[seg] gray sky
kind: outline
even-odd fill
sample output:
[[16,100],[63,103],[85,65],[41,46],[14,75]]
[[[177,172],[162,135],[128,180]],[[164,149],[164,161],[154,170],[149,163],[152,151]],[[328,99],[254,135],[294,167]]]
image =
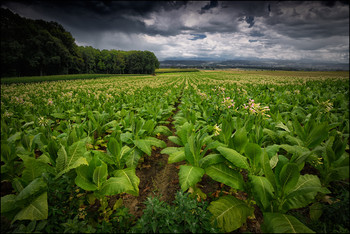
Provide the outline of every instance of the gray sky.
[[186,1],[147,1],[143,2],[121,1],[1,1],[1,7],[8,8],[22,16],[33,19],[40,19],[58,22],[73,35],[78,45],[89,46],[100,49],[135,50],[148,50],[154,52],[160,61],[171,58],[211,58],[220,60],[254,58],[261,59],[308,60],[327,62],[349,63],[349,4],[344,1],[306,1],[302,2],[270,1]]

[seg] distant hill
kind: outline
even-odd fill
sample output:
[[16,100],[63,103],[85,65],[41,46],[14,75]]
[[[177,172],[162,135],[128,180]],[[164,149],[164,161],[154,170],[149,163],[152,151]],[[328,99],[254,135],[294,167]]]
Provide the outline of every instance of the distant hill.
[[302,61],[272,60],[253,60],[227,60],[223,61],[213,60],[195,60],[175,59],[173,60],[168,60],[160,61],[160,68],[186,68],[209,69],[220,69],[231,68],[254,69],[283,70],[291,70],[324,71],[345,70],[349,70],[349,64],[343,63],[332,63],[309,61]]

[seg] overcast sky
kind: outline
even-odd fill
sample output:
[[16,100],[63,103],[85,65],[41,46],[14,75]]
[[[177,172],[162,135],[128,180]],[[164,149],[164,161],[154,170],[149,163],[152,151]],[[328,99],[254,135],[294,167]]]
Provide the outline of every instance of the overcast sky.
[[222,60],[247,58],[297,60],[304,59],[329,62],[349,63],[349,4],[344,1],[312,1],[308,2],[264,1],[253,2],[249,1],[158,1],[133,2],[129,1],[1,1],[1,7],[8,8],[22,16],[33,19],[40,19],[58,22],[73,35],[78,45],[89,46],[100,49],[135,50],[148,50],[154,52],[160,61],[171,58],[213,58]]

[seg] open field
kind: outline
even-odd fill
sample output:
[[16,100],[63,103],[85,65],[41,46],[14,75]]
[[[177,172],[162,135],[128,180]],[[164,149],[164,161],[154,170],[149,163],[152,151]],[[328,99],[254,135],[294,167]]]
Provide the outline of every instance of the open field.
[[2,231],[85,232],[249,232],[257,233],[306,232],[349,232],[349,72],[334,72],[206,70],[197,72],[161,73],[155,75],[102,75],[76,75],[71,79],[52,81],[52,77],[30,78],[26,80],[53,82],[25,83],[26,77],[16,84],[1,84],[1,199]]

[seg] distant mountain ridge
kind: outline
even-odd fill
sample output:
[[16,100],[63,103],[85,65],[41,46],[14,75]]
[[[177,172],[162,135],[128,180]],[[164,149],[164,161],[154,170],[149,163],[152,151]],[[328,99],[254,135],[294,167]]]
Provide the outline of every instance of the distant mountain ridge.
[[211,60],[206,58],[202,59],[183,59],[180,58],[176,59],[171,59],[160,61],[160,68],[188,68],[211,69],[240,68],[245,69],[257,69],[280,70],[295,70],[322,71],[349,70],[349,64],[343,63],[320,62],[314,61],[304,60],[296,61],[265,59],[246,59],[238,60],[240,59],[232,60],[217,60],[213,59]]

